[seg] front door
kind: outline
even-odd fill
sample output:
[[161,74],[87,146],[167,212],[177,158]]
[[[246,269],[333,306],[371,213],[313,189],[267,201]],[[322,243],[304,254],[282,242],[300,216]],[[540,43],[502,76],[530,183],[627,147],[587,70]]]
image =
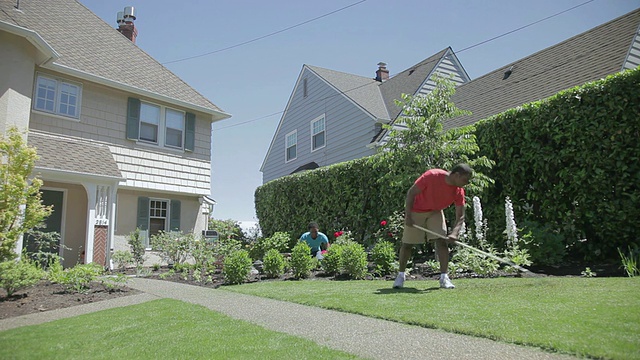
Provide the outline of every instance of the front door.
[[[48,206],[52,206],[53,208],[51,215],[44,220],[45,227],[40,229],[43,232],[56,232],[62,236],[62,226],[63,204],[64,192],[52,190],[41,190],[41,200],[43,205]],[[24,245],[28,252],[32,252],[37,251],[36,245],[32,237],[28,237],[26,240]],[[50,248],[46,249],[40,249],[40,250],[58,254],[62,257],[62,251],[59,251],[59,241]]]

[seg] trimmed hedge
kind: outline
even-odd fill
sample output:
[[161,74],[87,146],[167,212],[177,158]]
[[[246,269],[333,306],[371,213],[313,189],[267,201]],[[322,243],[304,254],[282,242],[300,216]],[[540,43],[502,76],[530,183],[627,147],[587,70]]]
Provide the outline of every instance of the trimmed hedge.
[[550,226],[565,238],[565,243],[572,255],[588,260],[604,260],[617,258],[616,248],[633,244],[640,245],[640,238],[637,233],[640,214],[640,68],[609,76],[605,79],[563,91],[549,98],[506,111],[475,124],[479,151],[496,162],[489,174],[496,181],[495,186],[488,188],[482,198],[489,224],[504,221],[504,198],[509,195],[520,208],[516,210],[516,216],[525,214],[526,219]]

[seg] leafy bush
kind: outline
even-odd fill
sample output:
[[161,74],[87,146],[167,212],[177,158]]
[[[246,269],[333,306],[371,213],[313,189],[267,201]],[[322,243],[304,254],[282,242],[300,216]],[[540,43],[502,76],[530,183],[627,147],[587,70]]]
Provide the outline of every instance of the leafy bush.
[[195,236],[193,233],[185,234],[173,231],[165,231],[151,237],[151,244],[153,249],[159,251],[161,257],[170,264],[181,264],[186,261],[192,249],[195,240]]
[[253,260],[257,260],[262,259],[266,252],[272,249],[276,249],[280,253],[284,252],[288,249],[289,243],[291,239],[289,233],[283,232],[275,232],[271,237],[263,238],[259,238],[253,246],[250,253]]
[[341,273],[343,268],[342,263],[342,259],[343,245],[339,243],[335,243],[330,246],[321,263],[322,267],[327,274],[336,275]]
[[127,284],[128,278],[127,276],[121,273],[119,273],[112,276],[105,277],[100,280],[102,284],[108,291],[112,292],[121,288]]
[[141,230],[137,229],[126,238],[130,247],[133,261],[137,267],[139,267],[144,263],[145,259],[145,246],[143,240],[140,236],[140,231]]
[[269,249],[264,256],[263,267],[264,271],[267,276],[272,278],[279,277],[284,274],[285,264],[285,260],[282,254],[276,249]]
[[246,280],[250,272],[252,264],[251,258],[246,250],[239,250],[225,257],[224,261],[223,272],[225,283],[230,284],[241,284]]
[[134,262],[134,258],[132,253],[131,252],[122,250],[119,250],[114,252],[111,258],[113,261],[117,269],[123,271]]
[[562,233],[555,231],[548,225],[541,226],[537,221],[522,221],[521,237],[525,240],[521,246],[529,252],[531,263],[539,265],[556,265],[561,264],[566,254],[565,239]]
[[217,230],[220,240],[234,240],[238,241],[242,243],[245,242],[245,236],[239,223],[240,222],[230,219],[225,220],[213,219],[209,220],[208,228],[212,230]]
[[398,264],[396,260],[396,252],[394,246],[391,242],[387,241],[381,241],[374,246],[371,251],[371,258],[375,266],[375,270],[376,274],[381,275],[385,275],[393,273],[398,270]]
[[343,246],[342,255],[342,267],[345,274],[354,279],[363,279],[367,273],[367,255],[362,245],[355,242],[350,242]]
[[65,287],[66,291],[70,291],[79,293],[83,293],[89,290],[91,283],[97,281],[99,276],[101,276],[104,272],[103,268],[99,265],[95,263],[90,263],[88,264],[81,264],[65,270],[56,278],[56,281]]
[[292,250],[290,261],[290,265],[293,272],[293,276],[297,279],[304,278],[308,277],[315,264],[313,259],[310,255],[311,248],[304,242],[298,242]]
[[0,286],[7,292],[7,296],[12,296],[17,291],[30,286],[34,285],[43,278],[44,272],[34,263],[26,259],[18,261],[11,260],[0,263]]
[[38,227],[25,234],[24,241],[24,247],[26,251],[26,255],[36,263],[41,269],[45,270],[53,263],[55,259],[60,259],[59,253],[59,249],[70,250],[70,248],[60,244],[60,234],[56,232],[43,232]]
[[201,268],[206,272],[210,271],[214,268],[217,259],[214,251],[214,247],[206,241],[200,240],[195,240],[192,247],[191,252],[191,256],[193,257],[195,264],[194,264],[196,268]]
[[[497,271],[500,265],[497,261],[490,258],[487,258],[467,248],[459,247],[451,258],[451,261],[449,265],[449,273],[456,275],[461,273],[470,272],[482,276],[491,276],[497,274]],[[494,250],[492,249],[483,250],[494,255]]]

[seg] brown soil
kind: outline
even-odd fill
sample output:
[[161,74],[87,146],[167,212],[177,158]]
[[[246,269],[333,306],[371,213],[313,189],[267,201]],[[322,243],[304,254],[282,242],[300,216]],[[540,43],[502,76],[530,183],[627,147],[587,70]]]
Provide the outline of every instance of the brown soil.
[[[43,281],[36,285],[16,292],[13,296],[7,298],[5,290],[0,288],[0,319],[4,319],[18,316],[74,306],[89,303],[141,293],[137,290],[125,287],[113,290],[109,290],[99,283],[94,283],[86,293],[75,293],[67,291],[61,285]],[[169,269],[164,268],[150,273],[147,278],[178,282],[192,285],[216,288],[224,285],[224,278],[219,270],[209,279],[205,281],[196,281],[190,272],[188,277],[180,273],[168,274]],[[585,270],[586,266],[576,266],[530,268],[533,272],[547,276],[581,276],[581,272]],[[602,265],[589,267],[598,277],[625,276],[618,265]],[[416,265],[416,270],[408,276],[413,280],[426,280],[439,278],[437,273],[422,271],[420,265]],[[331,281],[349,280],[345,277],[335,277],[320,271],[315,271],[307,278],[316,280]],[[275,279],[270,279],[262,275],[252,275],[247,282],[268,281],[294,281],[290,273]],[[393,280],[393,276],[388,276],[377,278],[368,275],[367,280]],[[501,273],[497,276],[520,276],[512,273]],[[134,270],[126,273],[135,274]],[[473,277],[472,273],[466,277]]]
[[4,319],[29,314],[58,309],[110,299],[118,297],[136,294],[140,293],[140,291],[126,287],[113,290],[108,290],[98,283],[91,284],[90,289],[85,293],[74,293],[66,291],[62,285],[51,283],[47,281],[42,281],[36,285],[16,292],[10,297],[6,297],[7,293],[4,289],[0,289],[0,319]]

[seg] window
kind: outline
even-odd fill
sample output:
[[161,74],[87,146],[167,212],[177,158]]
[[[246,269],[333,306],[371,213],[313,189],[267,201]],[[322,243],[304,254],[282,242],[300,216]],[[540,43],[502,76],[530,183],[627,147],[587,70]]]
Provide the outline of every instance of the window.
[[60,79],[38,75],[36,82],[36,86],[34,98],[34,109],[50,113],[73,118],[79,118],[79,114],[81,93],[81,86],[64,81]]
[[149,205],[149,238],[160,233],[161,231],[165,231],[167,228],[167,221],[168,201],[160,200],[150,200]]
[[195,142],[195,115],[181,111],[158,105],[140,101],[139,99],[129,98],[127,118],[127,138],[131,140],[140,141],[166,147],[193,151]]
[[287,162],[293,160],[297,157],[297,130],[294,130],[294,131],[287,134],[286,137],[286,160]]
[[312,144],[312,151],[314,151],[325,146],[325,119],[324,114],[311,122]]
[[146,248],[150,247],[149,239],[153,236],[158,234],[162,231],[180,231],[181,203],[179,200],[158,199],[156,198],[140,197],[138,199],[137,219],[136,226],[140,231],[140,236]]

